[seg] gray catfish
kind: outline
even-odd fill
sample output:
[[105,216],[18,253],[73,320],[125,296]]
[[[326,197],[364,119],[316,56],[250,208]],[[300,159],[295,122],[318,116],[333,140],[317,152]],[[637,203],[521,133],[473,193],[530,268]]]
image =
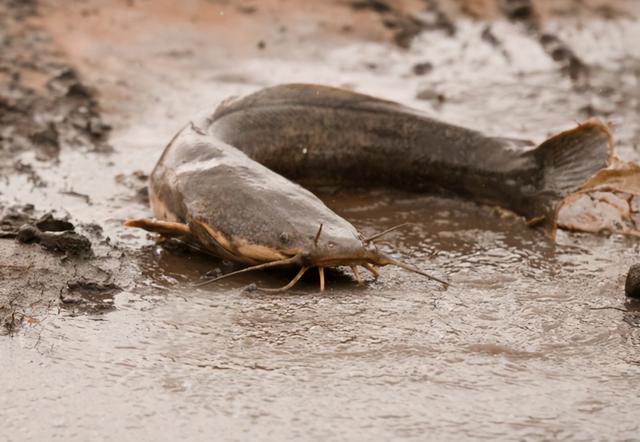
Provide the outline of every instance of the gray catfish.
[[309,268],[318,267],[323,290],[325,267],[350,266],[359,282],[358,265],[377,275],[376,267],[393,264],[445,283],[379,252],[370,238],[365,238],[348,222],[333,212],[307,190],[283,177],[355,182],[359,185],[394,185],[417,191],[449,190],[480,201],[498,204],[533,219],[552,219],[559,202],[607,164],[611,136],[603,124],[593,120],[550,139],[535,149],[523,150],[530,143],[522,140],[488,137],[479,132],[437,121],[420,112],[393,102],[326,86],[294,84],[268,88],[243,98],[224,102],[211,115],[200,118],[180,131],[165,149],[150,177],[150,202],[156,219],[130,220],[125,224],[170,236],[177,236],[219,257],[249,265],[244,271],[280,266],[299,266],[301,271],[283,289],[291,288]]
[[380,253],[373,242],[374,238],[365,238],[347,221],[332,211],[312,193],[251,159],[242,152],[191,123],[177,134],[166,148],[151,175],[149,191],[150,203],[156,219],[138,219],[126,221],[126,225],[178,238],[216,256],[252,266],[223,277],[247,271],[280,266],[296,266],[301,269],[291,282],[278,290],[285,290],[292,287],[309,268],[319,268],[320,290],[324,290],[324,267],[350,266],[357,280],[362,281],[356,266],[362,266],[378,277],[376,267],[393,264],[447,285],[448,283]]

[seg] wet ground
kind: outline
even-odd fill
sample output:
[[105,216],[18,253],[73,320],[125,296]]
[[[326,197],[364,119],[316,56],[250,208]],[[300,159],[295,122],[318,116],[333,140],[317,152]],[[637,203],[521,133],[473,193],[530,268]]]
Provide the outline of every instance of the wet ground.
[[457,199],[385,191],[361,192],[351,189],[315,189],[327,204],[369,234],[406,221],[413,225],[386,237],[384,248],[453,284],[448,291],[396,269],[383,269],[381,278],[358,288],[346,273],[331,273],[326,293],[320,295],[316,275],[309,275],[293,292],[274,296],[243,290],[250,283],[279,286],[291,276],[288,272],[247,275],[196,290],[190,287],[208,272],[227,265],[171,245],[159,246],[147,234],[122,228],[124,218],[148,215],[145,180],[165,143],[192,115],[228,97],[277,83],[311,81],[352,88],[413,105],[439,118],[499,135],[529,138],[538,142],[593,115],[611,123],[619,155],[637,161],[640,138],[640,29],[637,2],[468,1],[338,2],[301,6],[291,1],[243,2],[209,1],[87,1],[66,3],[43,0],[39,2],[2,2],[0,37],[0,208],[0,312],[6,336],[0,337],[0,440],[210,439],[239,440],[458,440],[462,439],[581,440],[635,440],[639,434],[637,380],[640,369],[640,306],[623,298],[624,276],[640,250],[637,239],[560,232],[557,242],[496,210]]

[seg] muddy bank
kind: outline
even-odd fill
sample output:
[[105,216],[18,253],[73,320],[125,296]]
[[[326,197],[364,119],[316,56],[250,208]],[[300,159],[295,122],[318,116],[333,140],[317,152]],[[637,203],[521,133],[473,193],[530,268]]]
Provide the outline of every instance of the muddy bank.
[[[90,202],[87,196],[41,177],[41,170],[53,168],[59,163],[61,151],[75,150],[84,153],[106,154],[113,151],[107,140],[110,127],[101,119],[94,91],[81,81],[76,70],[65,57],[46,31],[32,23],[39,13],[36,2],[7,2],[0,3],[0,174],[7,183],[14,176],[26,197],[33,189],[44,189]],[[114,280],[126,285],[128,281],[118,275],[127,265],[123,253],[112,247],[98,224],[86,224],[78,229],[85,233],[78,233],[69,216],[57,218],[51,213],[36,210],[29,198],[19,198],[9,185],[0,195],[0,319],[5,331],[11,333],[23,322],[36,323],[37,318],[61,307],[66,309],[72,302],[65,301],[88,284],[95,291],[103,284],[115,287]],[[78,297],[77,305],[85,302]],[[64,206],[55,208],[64,212]]]

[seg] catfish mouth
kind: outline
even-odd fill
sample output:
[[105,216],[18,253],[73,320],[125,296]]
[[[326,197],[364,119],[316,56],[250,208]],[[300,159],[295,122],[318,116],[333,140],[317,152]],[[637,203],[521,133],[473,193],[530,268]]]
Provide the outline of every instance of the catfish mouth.
[[375,247],[364,247],[353,251],[329,255],[325,253],[302,255],[300,257],[300,266],[317,267],[333,267],[346,266],[350,267],[357,266],[381,266],[385,265],[382,255],[378,253]]
[[280,260],[263,263],[242,269],[196,284],[196,288],[242,273],[276,267],[299,267],[299,271],[289,283],[282,287],[273,289],[260,287],[260,290],[267,292],[283,292],[293,287],[307,271],[317,267],[319,275],[321,292],[325,290],[325,282],[324,269],[348,265],[353,273],[358,285],[362,285],[362,279],[358,270],[359,266],[371,273],[376,280],[379,276],[378,267],[393,265],[408,271],[419,274],[442,285],[446,288],[451,284],[426,273],[410,265],[378,252],[374,245],[369,245],[351,253],[345,253],[340,256],[327,256],[323,253],[300,253]]
[[[261,288],[261,290],[275,292],[284,291],[294,286],[309,269],[318,268],[321,292],[325,287],[324,269],[342,266],[350,267],[358,284],[363,284],[357,267],[362,267],[369,272],[377,279],[379,275],[377,268],[387,265],[396,266],[438,282],[447,287],[449,283],[434,277],[410,265],[397,260],[378,251],[373,241],[392,229],[380,233],[368,238],[335,238],[319,246],[318,240],[322,229],[318,230],[312,244],[305,244],[288,249],[281,249],[266,245],[252,244],[247,241],[229,239],[219,231],[205,223],[196,221],[186,224],[146,219],[132,219],[125,222],[127,226],[141,228],[167,236],[185,240],[194,240],[206,250],[210,247],[217,252],[217,256],[230,259],[234,261],[247,263],[251,266],[196,284],[195,287],[203,286],[238,274],[256,270],[279,267],[299,267],[299,272],[287,285],[276,289]],[[342,244],[342,247],[335,247],[335,244]]]

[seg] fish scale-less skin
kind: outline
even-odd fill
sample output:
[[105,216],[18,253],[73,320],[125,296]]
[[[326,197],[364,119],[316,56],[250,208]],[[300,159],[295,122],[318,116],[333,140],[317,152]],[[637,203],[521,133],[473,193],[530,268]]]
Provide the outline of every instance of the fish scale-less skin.
[[[582,185],[596,172],[606,166],[609,158],[610,134],[600,122],[592,121],[553,137],[534,149],[523,149],[531,143],[522,140],[488,137],[476,131],[436,121],[415,110],[387,101],[348,91],[317,85],[284,85],[265,89],[244,98],[224,102],[213,114],[195,120],[178,133],[166,148],[150,177],[150,201],[157,219],[180,223],[175,228],[176,235],[183,235],[186,225],[192,240],[220,257],[251,264],[277,262],[296,257],[295,263],[303,268],[343,265],[405,265],[379,253],[373,244],[367,243],[350,223],[333,212],[313,194],[287,178],[335,181],[373,187],[393,185],[423,192],[441,190],[458,193],[479,201],[497,204],[530,218],[546,218],[554,223],[559,202]],[[133,220],[129,225],[165,232],[171,225]]]
[[[584,128],[580,136],[552,139],[535,150],[523,148],[533,143],[522,140],[488,137],[479,132],[437,121],[420,112],[395,103],[348,91],[323,86],[294,84],[274,87],[222,104],[210,119],[209,133],[242,150],[255,160],[290,178],[303,178],[319,181],[350,182],[366,186],[396,186],[415,191],[451,191],[476,200],[500,205],[530,218],[549,214],[566,193],[576,189],[594,173],[607,165],[609,135],[606,129],[598,126]],[[581,149],[574,145],[586,140],[594,145]]]
[[[190,125],[184,128],[166,149],[151,175],[150,196],[152,201],[162,201],[154,209],[157,218],[162,218],[164,210],[174,214],[180,222],[191,224],[195,222],[202,223],[222,234],[233,250],[246,246],[264,246],[291,256],[301,251],[330,249],[336,254],[356,251],[364,248],[359,234],[353,226],[328,208],[310,192],[250,159],[237,149],[208,135],[204,135],[196,128]],[[313,242],[321,223],[324,227],[316,248]],[[265,259],[252,258],[258,262],[271,260]]]

